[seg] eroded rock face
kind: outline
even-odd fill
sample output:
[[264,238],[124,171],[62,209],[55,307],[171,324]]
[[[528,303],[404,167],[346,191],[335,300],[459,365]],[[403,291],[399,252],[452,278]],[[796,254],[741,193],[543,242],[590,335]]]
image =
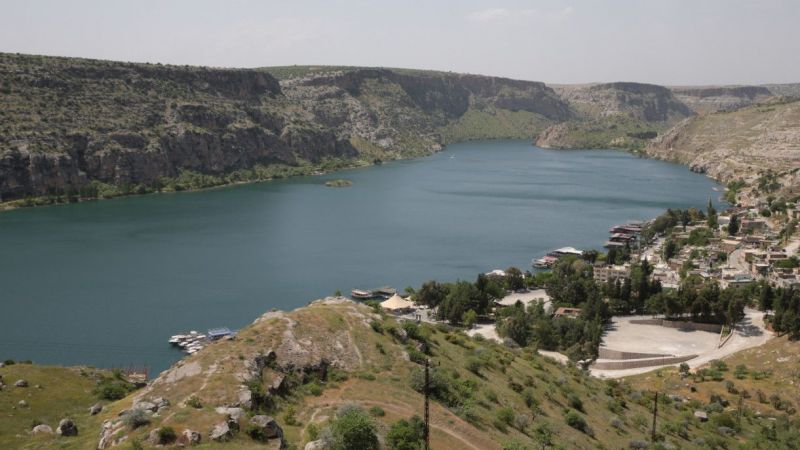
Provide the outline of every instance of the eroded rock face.
[[233,432],[230,427],[227,421],[219,423],[213,427],[209,434],[210,439],[219,442],[227,442],[233,438]]
[[283,440],[283,430],[272,417],[264,415],[256,415],[251,418],[249,422],[252,430],[257,430],[252,436],[257,439],[264,441],[277,439]]
[[185,429],[178,438],[177,443],[180,446],[190,446],[197,445],[201,443],[201,435],[199,432],[189,429]]
[[75,423],[70,419],[62,419],[59,423],[56,431],[58,435],[65,436],[78,436],[78,429]]

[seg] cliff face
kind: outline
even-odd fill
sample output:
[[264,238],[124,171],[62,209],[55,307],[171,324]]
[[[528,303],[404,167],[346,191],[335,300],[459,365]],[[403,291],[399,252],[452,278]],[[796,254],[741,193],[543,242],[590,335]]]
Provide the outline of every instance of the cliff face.
[[570,119],[571,109],[542,83],[479,76],[375,69],[329,70],[285,78],[280,82],[266,70],[234,70],[135,64],[0,53],[0,195],[4,200],[80,189],[93,181],[145,191],[187,171],[222,177],[233,172],[274,165],[291,166],[334,160],[344,164],[425,154],[441,149],[440,129],[454,123],[471,110],[523,111],[546,122]]
[[679,87],[671,89],[676,98],[698,113],[702,113],[733,110],[768,100],[774,94],[765,86],[735,86],[733,87]]
[[536,140],[536,145],[547,148],[616,148],[639,149],[643,147],[646,141],[675,123],[693,114],[690,109],[673,95],[672,91],[662,86],[638,83],[619,82],[615,83],[555,87],[555,91],[576,112],[574,120],[553,125],[540,133]]
[[648,155],[689,165],[694,170],[705,173],[724,181],[735,179],[755,179],[759,173],[768,170],[778,173],[788,172],[800,167],[800,101],[777,101],[772,103],[751,106],[734,111],[695,116],[680,123],[660,137],[649,144],[645,150]]

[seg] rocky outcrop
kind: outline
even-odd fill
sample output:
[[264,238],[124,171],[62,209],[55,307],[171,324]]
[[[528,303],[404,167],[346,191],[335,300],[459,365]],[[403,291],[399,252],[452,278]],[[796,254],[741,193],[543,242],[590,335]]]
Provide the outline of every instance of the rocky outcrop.
[[70,419],[62,419],[59,424],[56,430],[56,433],[62,436],[78,436],[78,429],[75,423]]
[[43,424],[41,424],[36,426],[31,430],[32,434],[53,434],[53,430],[50,426]]

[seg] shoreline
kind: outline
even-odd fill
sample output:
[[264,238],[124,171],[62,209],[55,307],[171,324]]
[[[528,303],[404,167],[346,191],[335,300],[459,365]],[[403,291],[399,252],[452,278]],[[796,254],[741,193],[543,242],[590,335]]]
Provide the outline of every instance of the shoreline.
[[[395,161],[405,161],[420,158],[426,158],[445,151],[449,146],[467,142],[484,141],[489,142],[506,140],[510,139],[493,139],[468,140],[451,142],[430,153],[423,155],[411,155],[407,157],[397,157],[378,163],[361,160],[354,160],[337,169],[327,170],[317,167],[313,167],[307,172],[278,177],[247,181],[241,180],[203,187],[178,190],[168,190],[116,195],[109,197],[85,198],[79,198],[75,201],[54,201],[52,197],[42,196],[4,201],[0,201],[0,213],[22,209],[70,205],[77,203],[100,201],[121,198],[138,197],[162,194],[172,194],[182,192],[197,192],[243,185],[271,182],[278,180],[327,175],[360,168],[367,168]],[[589,149],[577,148],[551,148],[538,146],[535,141],[528,139],[511,139],[521,141],[529,142],[531,146],[550,151],[584,151],[607,150],[617,151],[639,157],[680,165],[692,171],[690,166],[677,160],[664,159],[659,157],[650,155],[643,151],[620,148],[593,148]],[[722,186],[721,195],[726,191],[725,181],[714,177],[707,173],[702,174]],[[39,200],[51,201],[44,204],[33,204],[29,205],[21,204],[27,201],[35,202]]]

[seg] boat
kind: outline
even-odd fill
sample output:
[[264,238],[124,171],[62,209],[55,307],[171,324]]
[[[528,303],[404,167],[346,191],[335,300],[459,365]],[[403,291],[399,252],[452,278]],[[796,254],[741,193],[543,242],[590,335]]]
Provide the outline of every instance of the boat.
[[547,268],[551,267],[563,256],[571,255],[576,256],[582,256],[584,252],[573,247],[563,247],[549,252],[541,258],[532,261],[532,265],[537,268]]
[[369,290],[353,289],[351,292],[351,296],[355,299],[370,299],[374,298],[375,294],[371,291]]

